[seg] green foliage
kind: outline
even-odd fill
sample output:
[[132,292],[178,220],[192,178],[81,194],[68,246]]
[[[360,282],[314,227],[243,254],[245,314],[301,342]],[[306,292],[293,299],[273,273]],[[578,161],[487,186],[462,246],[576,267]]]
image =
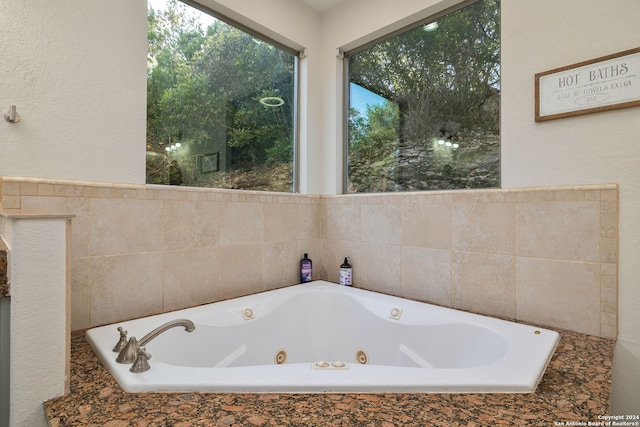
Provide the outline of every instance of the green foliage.
[[[350,116],[349,129],[349,191],[385,191],[453,188],[490,187],[499,185],[499,135],[500,53],[500,0],[482,0],[437,19],[438,30],[428,31],[428,26],[420,26],[388,39],[348,57],[350,81],[380,95],[396,106],[395,110],[388,109],[389,118],[386,123],[379,117],[380,111],[374,108],[370,109],[366,118]],[[438,140],[457,145],[456,151],[447,151],[437,145]]]
[[[221,173],[240,168],[250,168],[265,164],[291,163],[293,158],[293,98],[295,57],[220,21],[216,21],[206,29],[201,29],[198,22],[188,11],[188,7],[176,0],[170,0],[166,11],[149,10],[149,35],[147,122],[147,152],[156,153],[148,163],[148,181],[166,183],[165,171],[158,171],[156,164],[168,164],[157,160],[158,156],[166,156],[165,147],[180,141],[181,149],[171,154],[171,159],[177,160],[182,170],[185,183],[189,185],[208,185],[225,181],[205,176],[197,169],[197,157],[215,152],[221,152]],[[276,107],[266,106],[258,102],[266,96],[281,97],[285,103]]]
[[359,116],[357,111],[352,109],[350,113],[349,128],[350,135],[348,153],[348,168],[350,172],[350,183],[353,191],[391,191],[393,168],[395,161],[395,150],[398,145],[398,122],[399,114],[397,105],[387,101],[384,105],[375,105],[368,108],[366,117]]

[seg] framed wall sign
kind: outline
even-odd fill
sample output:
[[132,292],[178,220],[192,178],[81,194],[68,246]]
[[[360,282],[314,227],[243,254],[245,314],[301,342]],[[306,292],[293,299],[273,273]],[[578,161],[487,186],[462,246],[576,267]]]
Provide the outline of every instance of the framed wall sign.
[[640,47],[606,56],[540,73],[535,75],[535,122],[543,121],[596,112],[636,106],[640,106]]

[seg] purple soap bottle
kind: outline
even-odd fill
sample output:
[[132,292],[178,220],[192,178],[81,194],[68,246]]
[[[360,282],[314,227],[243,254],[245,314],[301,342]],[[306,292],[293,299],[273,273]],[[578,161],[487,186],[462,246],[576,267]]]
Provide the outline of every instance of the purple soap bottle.
[[300,260],[300,266],[301,282],[303,283],[312,281],[312,260],[308,258],[308,253],[304,253],[304,258]]
[[352,278],[352,266],[350,265],[348,257],[345,257],[342,265],[340,265],[340,285],[351,286],[353,285]]

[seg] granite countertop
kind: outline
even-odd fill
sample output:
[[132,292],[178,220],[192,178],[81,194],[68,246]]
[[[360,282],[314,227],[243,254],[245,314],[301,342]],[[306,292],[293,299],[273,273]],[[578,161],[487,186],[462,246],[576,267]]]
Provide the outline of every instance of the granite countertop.
[[72,332],[71,394],[45,402],[44,409],[50,426],[102,426],[106,427],[145,426],[365,426],[460,426],[477,427],[493,425],[521,426],[552,426],[571,421],[598,422],[598,415],[606,415],[608,411],[614,341],[567,331],[560,331],[562,338],[541,382],[535,393],[527,394],[230,394],[178,393],[124,393],[84,340],[84,331]]
[[8,277],[7,273],[8,271],[8,267],[7,248],[2,238],[0,236],[0,297],[6,296],[9,292]]

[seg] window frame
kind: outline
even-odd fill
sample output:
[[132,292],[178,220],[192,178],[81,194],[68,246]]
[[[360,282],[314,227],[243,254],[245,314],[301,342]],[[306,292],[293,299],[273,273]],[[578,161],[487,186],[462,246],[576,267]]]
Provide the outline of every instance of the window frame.
[[[343,128],[342,137],[342,181],[341,185],[342,189],[342,194],[378,194],[380,193],[351,193],[348,191],[349,177],[348,173],[349,153],[349,121],[350,99],[349,62],[348,57],[365,50],[381,42],[416,28],[436,21],[442,17],[479,2],[483,0],[464,0],[454,5],[446,8],[438,12],[417,20],[412,23],[393,30],[358,45],[347,49],[337,48],[337,55],[342,62],[342,124]],[[501,188],[501,183],[502,177],[500,173],[498,187],[493,188]],[[422,192],[439,191],[437,190],[417,190]],[[381,192],[380,194],[395,193],[397,192]],[[476,190],[475,188],[461,189],[462,190]],[[479,188],[477,190],[483,190]]]
[[[301,79],[300,72],[300,59],[306,57],[306,48],[297,49],[282,43],[226,15],[193,0],[177,0],[184,4],[210,16],[252,36],[274,46],[274,47],[292,55],[294,58],[294,64],[293,111],[292,135],[293,139],[292,170],[293,168],[292,184],[290,194],[300,194],[300,146],[300,133],[299,124],[300,110],[299,93]],[[224,188],[214,187],[190,187],[193,188],[213,188],[224,190]],[[260,191],[258,190],[248,190],[240,189],[240,191]],[[266,193],[270,190],[262,190]]]

